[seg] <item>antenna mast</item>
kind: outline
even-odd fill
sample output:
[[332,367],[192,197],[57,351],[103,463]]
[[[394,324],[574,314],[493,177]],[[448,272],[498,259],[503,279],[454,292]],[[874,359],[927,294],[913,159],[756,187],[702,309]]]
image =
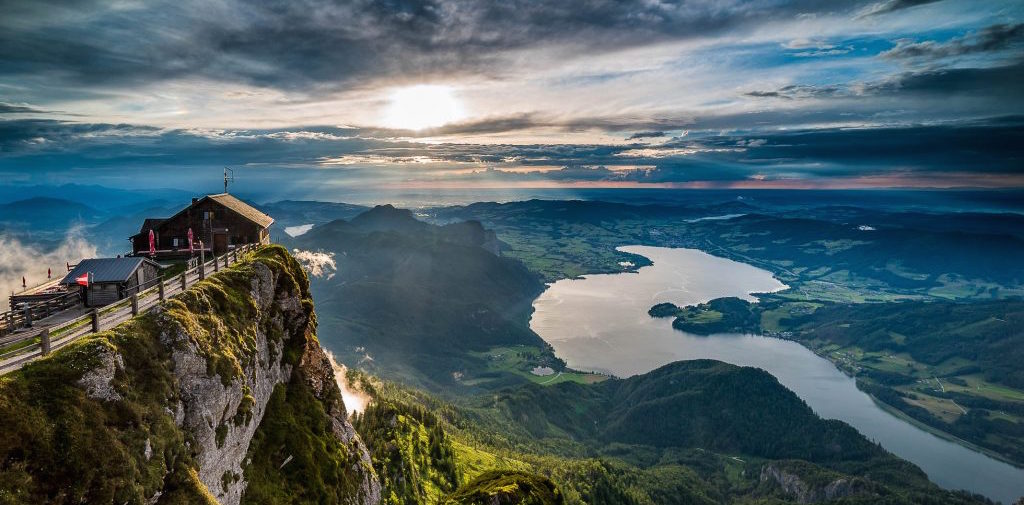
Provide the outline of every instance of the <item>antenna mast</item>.
[[[227,167],[224,167],[224,193],[228,193],[228,187],[229,181],[234,182],[233,170]],[[229,175],[230,172],[230,177]]]

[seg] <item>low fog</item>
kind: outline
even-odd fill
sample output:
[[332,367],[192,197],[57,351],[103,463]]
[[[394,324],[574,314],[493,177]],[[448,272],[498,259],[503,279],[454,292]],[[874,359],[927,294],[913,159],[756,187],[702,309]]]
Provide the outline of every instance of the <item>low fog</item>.
[[330,351],[326,351],[334,372],[336,382],[340,388],[342,397],[346,410],[349,415],[364,411],[371,400],[370,396],[350,385],[346,376],[347,369],[344,365],[337,363],[333,355]]
[[54,278],[62,277],[67,274],[66,263],[73,264],[84,258],[97,257],[97,247],[85,239],[80,227],[69,231],[59,246],[51,250],[44,250],[37,246],[25,244],[15,238],[0,234],[0,304],[0,310],[5,311],[9,308],[9,295],[22,290],[22,277],[24,276],[29,287],[44,283],[47,279],[47,268],[51,269]]
[[334,257],[335,253],[316,252],[297,249],[293,249],[293,255],[305,270],[313,277],[330,279],[334,277],[337,271],[337,266]]

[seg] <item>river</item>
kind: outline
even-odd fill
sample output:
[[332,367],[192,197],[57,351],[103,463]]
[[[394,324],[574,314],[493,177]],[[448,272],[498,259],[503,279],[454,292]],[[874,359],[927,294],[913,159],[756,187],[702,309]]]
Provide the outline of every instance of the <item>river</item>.
[[639,273],[599,274],[554,282],[536,301],[530,327],[554,347],[556,353],[572,368],[606,373],[621,377],[645,373],[673,361],[707,358],[766,370],[805,401],[819,416],[843,420],[893,453],[918,465],[939,485],[951,489],[966,489],[1009,504],[1024,494],[1024,471],[985,455],[936,436],[885,411],[830,362],[795,342],[753,335],[723,334],[699,337],[672,329],[670,319],[652,319],[646,312],[655,303],[670,302],[683,306],[725,296],[737,296],[753,301],[752,293],[778,291],[786,287],[765,270],[694,250],[641,246],[627,246],[618,249],[650,258],[654,265],[639,269]]

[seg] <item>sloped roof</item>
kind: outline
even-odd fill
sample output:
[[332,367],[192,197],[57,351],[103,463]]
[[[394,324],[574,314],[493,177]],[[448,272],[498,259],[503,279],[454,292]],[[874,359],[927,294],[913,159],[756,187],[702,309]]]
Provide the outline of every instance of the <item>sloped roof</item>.
[[274,221],[274,219],[235,197],[227,193],[220,193],[222,194],[208,195],[207,197],[250,220],[264,228],[269,227]]
[[148,233],[148,231],[152,229],[154,230],[158,228],[160,224],[161,224],[167,220],[166,218],[146,218],[144,221],[139,233]]
[[61,285],[76,284],[75,278],[90,272],[93,274],[93,282],[126,282],[145,261],[160,269],[160,265],[147,258],[137,257],[126,257],[124,258],[97,258],[81,260],[75,268],[60,281]]
[[190,204],[169,218],[146,218],[139,232],[131,237],[136,237],[143,234],[147,234],[149,229],[158,230],[163,223],[176,219],[198,203],[208,200],[212,200],[228,209],[237,213],[256,224],[266,229],[274,223],[274,219],[235,197],[226,193],[208,195]]

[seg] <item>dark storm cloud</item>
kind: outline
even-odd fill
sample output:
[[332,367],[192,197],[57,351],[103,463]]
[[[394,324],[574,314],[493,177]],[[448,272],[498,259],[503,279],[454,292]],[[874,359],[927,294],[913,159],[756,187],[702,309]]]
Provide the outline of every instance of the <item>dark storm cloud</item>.
[[537,47],[562,48],[567,51],[585,47],[593,53],[670,40],[703,37],[801,14],[851,9],[861,2],[850,0],[831,2],[762,0],[728,5],[706,2],[591,1],[575,2],[517,0],[481,3],[472,0],[342,1],[325,0],[246,2],[231,0],[128,3],[95,0],[51,3],[4,2],[0,26],[0,58],[8,75],[25,75],[76,84],[100,84],[126,86],[178,77],[197,76],[291,89],[310,89],[323,85],[338,86],[380,77],[402,76],[406,78],[467,73],[490,75],[514,72],[501,58],[508,51]]
[[[1024,59],[1005,65],[981,68],[960,67],[901,72],[876,81],[864,83],[849,83],[841,85],[788,85],[775,90],[761,90],[749,92],[743,95],[758,98],[806,99],[811,98],[877,99],[891,98],[903,100],[902,106],[915,105],[912,99],[945,98],[961,97],[984,102],[997,109],[1018,110],[1024,106],[1024,94],[1020,93],[1020,83],[1024,77]],[[828,112],[818,108],[817,112]]]
[[20,105],[0,102],[0,114],[9,114],[32,113],[44,113],[49,112],[26,105]]
[[176,167],[250,163],[313,164],[316,159],[342,151],[362,150],[371,147],[371,142],[345,137],[348,130],[336,128],[311,128],[283,131],[217,131],[167,130],[148,126],[76,123],[44,119],[0,121],[0,167],[16,168],[25,172],[67,172],[73,170],[112,167],[129,171],[151,166]]
[[887,0],[870,6],[864,11],[863,16],[870,16],[889,13],[909,8],[927,4],[935,3],[941,0]]
[[893,59],[908,58],[925,58],[934,59],[966,55],[967,54],[1005,50],[1024,40],[1024,24],[996,24],[985,28],[975,33],[952,39],[946,42],[927,41],[917,42],[906,40],[898,41],[895,47],[882,53],[882,57]]
[[[488,178],[493,180],[610,181],[647,182],[735,181],[754,177],[797,177],[821,179],[888,173],[894,170],[922,175],[947,173],[1019,174],[1024,162],[1024,117],[1017,116],[936,126],[807,130],[745,135],[708,135],[678,138],[658,145],[558,145],[422,144],[404,141],[351,138],[352,129],[327,127],[281,130],[255,130],[202,132],[119,125],[86,125],[44,120],[0,121],[0,171],[39,172],[48,177],[65,173],[94,176],[106,173],[144,172],[156,186],[174,184],[178,178],[201,171],[208,180],[211,169],[223,166],[284,169],[267,182],[269,189],[286,179],[289,184],[310,187],[337,175],[360,181]],[[400,163],[418,158],[436,160],[427,173],[419,163]],[[559,170],[523,174],[531,168],[564,167]],[[465,166],[481,168],[476,174],[463,174]],[[347,157],[358,161],[331,164]]]
[[951,97],[955,95],[959,95],[996,100],[1010,110],[1018,110],[1024,100],[1024,96],[1020,91],[1020,83],[1024,81],[1024,60],[1008,65],[985,68],[949,68],[916,72],[901,73],[884,80],[866,85],[863,90],[865,94],[880,95],[904,95],[913,94]]
[[791,97],[785,95],[780,91],[753,91],[745,93],[745,95],[756,98],[779,98],[790,99]]
[[[963,123],[938,126],[920,126],[881,128],[842,128],[799,131],[760,136],[754,146],[738,152],[735,156],[736,161],[748,164],[770,166],[787,163],[824,163],[836,167],[845,167],[853,173],[862,173],[865,168],[887,169],[899,166],[927,172],[954,170],[1018,173],[1024,157],[1024,117],[1010,117],[997,122]],[[708,145],[726,147],[734,143],[735,137],[718,137],[703,141]]]
[[787,85],[776,90],[768,91],[753,91],[745,93],[744,95],[756,98],[778,98],[785,99],[808,98],[835,96],[845,92],[841,86],[831,85]]
[[[964,171],[1019,173],[1024,159],[1024,117],[1010,117],[1001,119],[950,125],[852,129],[834,128],[754,135],[718,135],[692,139],[684,138],[638,150],[630,146],[480,146],[495,151],[495,155],[517,157],[522,164],[558,164],[568,166],[648,166],[654,169],[628,172],[630,179],[645,182],[676,182],[700,180],[743,179],[754,173],[798,170],[815,177],[845,176],[869,173],[884,173],[894,168],[923,172]],[[431,149],[432,155],[444,157],[442,145]]]
[[552,129],[565,132],[582,131],[620,132],[641,130],[625,140],[630,140],[668,136],[670,130],[684,129],[694,124],[693,114],[680,113],[677,117],[597,116],[569,118],[563,118],[537,113],[530,113],[496,117],[487,117],[482,119],[449,124],[439,127],[414,130],[374,127],[359,127],[358,135],[365,138],[429,138],[516,132],[535,129]]
[[667,136],[667,133],[663,131],[643,131],[634,133],[624,140],[637,140],[651,138],[656,138],[663,137]]

